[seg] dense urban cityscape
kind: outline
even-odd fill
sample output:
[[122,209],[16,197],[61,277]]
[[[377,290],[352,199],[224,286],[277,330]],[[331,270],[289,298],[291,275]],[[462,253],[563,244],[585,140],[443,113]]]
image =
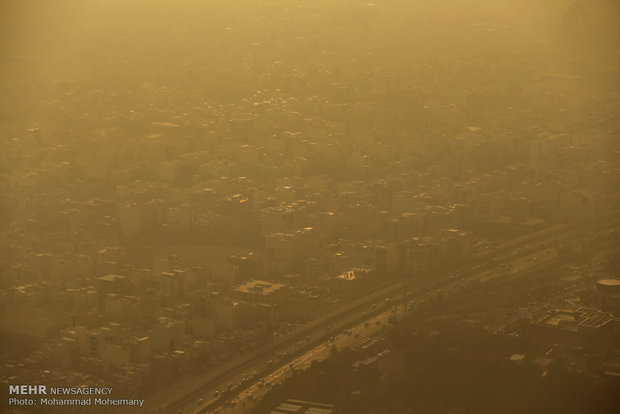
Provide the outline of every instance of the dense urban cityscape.
[[20,413],[146,412],[151,413],[617,413],[620,408],[620,172],[619,4],[611,0],[391,1],[258,0],[6,1],[0,3],[0,386],[3,412]]

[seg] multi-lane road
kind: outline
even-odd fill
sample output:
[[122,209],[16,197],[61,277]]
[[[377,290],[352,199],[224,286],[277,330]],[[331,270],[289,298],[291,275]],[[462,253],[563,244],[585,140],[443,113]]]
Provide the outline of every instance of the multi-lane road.
[[[245,380],[248,384],[244,387],[240,385],[241,391],[231,400],[218,404],[212,404],[217,401],[198,403],[193,412],[201,413],[208,412],[212,413],[241,414],[249,411],[256,402],[261,399],[273,384],[281,383],[290,377],[298,370],[302,371],[310,367],[313,362],[320,362],[330,357],[333,348],[342,349],[348,347],[357,347],[362,348],[367,347],[379,339],[374,336],[381,334],[390,317],[395,314],[403,315],[404,305],[400,304],[379,313],[362,322],[340,332],[320,341],[307,351],[291,359],[288,363],[280,364],[263,376]],[[245,378],[241,377],[241,384]]]
[[[291,372],[290,362],[293,367],[302,368],[308,359],[320,359],[329,355],[326,350],[332,336],[335,346],[344,346],[349,341],[363,340],[364,332],[350,335],[341,332],[351,325],[355,330],[372,328],[374,322],[369,319],[376,317],[389,317],[393,305],[386,304],[386,299],[396,300],[410,285],[400,281],[387,285],[334,311],[298,328],[287,337],[276,340],[199,378],[188,378],[185,384],[177,384],[177,394],[163,394],[147,402],[149,410],[170,413],[181,412],[185,413],[224,410],[235,412],[249,408],[273,380],[282,379]],[[557,259],[557,242],[591,232],[617,227],[615,216],[583,223],[574,227],[559,226],[519,238],[516,242],[497,247],[492,253],[472,259],[469,263],[462,265],[457,277],[459,281],[475,279],[482,280],[520,272]],[[445,269],[441,275],[436,272],[416,279],[415,290],[417,297],[457,282],[446,275],[455,273]]]

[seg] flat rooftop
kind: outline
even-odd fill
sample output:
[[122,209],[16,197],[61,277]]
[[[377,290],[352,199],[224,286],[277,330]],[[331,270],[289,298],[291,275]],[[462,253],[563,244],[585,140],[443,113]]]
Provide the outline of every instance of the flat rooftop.
[[241,285],[233,289],[238,292],[265,295],[275,292],[286,287],[288,285],[277,283],[275,283],[258,280],[252,280]]
[[102,276],[98,278],[99,280],[109,282],[113,282],[126,279],[126,277],[122,275],[112,274],[107,274],[109,275]]
[[280,405],[271,411],[271,414],[335,414],[335,408],[333,405],[329,404],[291,399],[289,399],[284,402],[280,403]]

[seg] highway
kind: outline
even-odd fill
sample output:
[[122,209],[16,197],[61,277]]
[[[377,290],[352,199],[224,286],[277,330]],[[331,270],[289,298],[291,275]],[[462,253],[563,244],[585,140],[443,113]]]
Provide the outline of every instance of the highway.
[[[209,403],[197,404],[194,408],[187,406],[188,412],[201,413],[241,414],[247,412],[261,399],[271,386],[284,381],[293,375],[295,370],[306,370],[313,361],[322,361],[330,357],[332,346],[341,349],[347,347],[364,347],[381,340],[382,333],[391,316],[404,317],[405,309],[403,292],[401,291],[384,303],[379,311],[371,310],[360,316],[353,327],[343,322],[341,326],[333,327],[332,331],[340,332],[315,344],[311,348],[283,363],[278,364],[276,368],[268,366],[263,367],[265,375],[252,377],[241,376],[236,386],[239,391],[233,398],[218,402],[214,397]],[[546,248],[521,255],[514,255],[510,261],[498,263],[489,269],[469,276],[469,280],[485,281],[500,277],[506,280],[518,277],[556,265],[571,258],[561,258],[556,248],[545,243]],[[407,299],[409,306],[426,301],[433,295],[433,290],[417,295],[408,295]],[[460,284],[462,280],[450,282],[443,286],[447,290]],[[513,318],[502,322],[503,327],[516,319]]]
[[[258,384],[256,377],[274,369],[274,365],[280,364],[276,370],[287,369],[293,355],[306,355],[309,351],[320,353],[320,348],[331,335],[325,328],[330,327],[333,332],[359,321],[363,325],[368,317],[366,313],[374,305],[378,312],[384,306],[386,298],[397,297],[411,286],[401,280],[387,285],[334,311],[298,328],[289,335],[264,346],[238,359],[229,362],[205,375],[186,379],[176,387],[179,391],[146,400],[147,409],[154,412],[201,412],[215,408],[216,403],[226,406],[227,400],[239,400],[233,395],[245,392],[248,388],[255,397],[258,395],[252,387]],[[557,257],[557,250],[551,247],[559,240],[565,240],[578,235],[610,228],[618,221],[608,217],[582,223],[569,228],[559,226],[519,238],[517,243],[507,243],[490,254],[476,258],[459,266],[458,278],[453,277],[457,268],[431,272],[415,279],[416,298],[424,292],[431,292],[441,287],[446,287],[453,283],[475,277],[482,281],[508,273],[518,272],[524,267],[538,263],[532,259],[527,259],[534,254],[537,261],[540,250],[551,251],[549,259]],[[216,398],[215,391],[226,391],[229,385],[235,389],[225,397]],[[343,340],[340,335],[335,335],[339,342]],[[249,404],[248,398],[239,405]],[[511,265],[513,270],[504,268]],[[282,358],[275,355],[287,355]]]
[[207,411],[207,407],[215,404],[204,404],[192,411],[198,413],[208,412],[213,413],[241,414],[249,411],[256,402],[261,399],[271,386],[283,382],[294,374],[298,370],[302,371],[310,367],[313,362],[323,361],[331,356],[332,348],[343,349],[347,347],[355,347],[362,348],[370,346],[376,341],[381,340],[377,336],[381,335],[391,315],[398,314],[402,316],[405,306],[401,304],[390,310],[385,310],[365,321],[320,342],[304,353],[292,359],[290,363],[281,365],[261,378],[253,378],[249,384],[232,400],[219,405],[211,411]]

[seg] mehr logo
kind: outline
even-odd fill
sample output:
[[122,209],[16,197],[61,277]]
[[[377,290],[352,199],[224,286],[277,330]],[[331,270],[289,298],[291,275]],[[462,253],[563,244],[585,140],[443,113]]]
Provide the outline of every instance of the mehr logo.
[[12,394],[25,395],[38,395],[47,394],[47,387],[44,385],[9,385],[9,394],[14,395]]

